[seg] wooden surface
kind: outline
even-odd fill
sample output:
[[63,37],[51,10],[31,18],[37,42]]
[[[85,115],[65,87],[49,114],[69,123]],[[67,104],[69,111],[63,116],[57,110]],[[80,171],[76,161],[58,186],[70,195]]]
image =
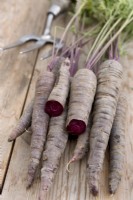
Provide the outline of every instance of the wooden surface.
[[[19,55],[20,48],[12,49],[12,50],[1,53],[0,66],[0,127],[0,188],[2,187],[11,151],[12,144],[7,143],[8,134],[20,116],[26,97],[29,85],[31,80],[35,65],[37,57],[37,51],[29,54]],[[34,32],[34,30],[36,34],[41,34],[43,30],[42,24],[44,24],[45,15],[44,8],[46,5],[43,0],[41,0],[39,5],[37,1],[33,0],[32,5],[30,0],[25,1],[17,0],[13,0],[9,1],[7,0],[5,1],[1,1],[0,25],[1,29],[0,30],[0,46],[6,45],[10,42],[15,40],[24,34],[28,34]]]
[[[22,55],[18,54],[21,48],[14,49],[0,54],[0,185],[1,191],[0,200],[38,200],[40,181],[39,177],[41,173],[37,173],[37,176],[33,186],[30,190],[26,190],[26,185],[27,169],[29,158],[29,146],[25,139],[27,136],[20,137],[15,143],[14,147],[7,140],[9,134],[22,112],[24,107],[34,94],[34,87],[39,71],[46,67],[48,61],[40,61],[39,59],[46,49],[45,47],[40,51],[35,51],[31,53]],[[7,0],[1,1],[0,24],[0,46],[3,46],[14,40],[23,34],[32,33],[41,34],[43,30],[46,11],[49,5],[49,1],[39,0],[40,1],[32,0],[23,1],[19,0]],[[123,57],[122,61],[124,68],[124,84],[123,88],[128,98],[129,107],[127,133],[125,154],[126,152],[125,169],[124,176],[117,194],[112,197],[108,193],[108,158],[106,157],[101,178],[100,190],[100,194],[97,200],[133,200],[133,49],[133,43],[128,45],[128,54]],[[69,175],[66,171],[66,165],[71,157],[75,145],[75,141],[69,141],[69,142],[60,163],[60,167],[57,174],[53,186],[45,199],[46,200],[93,200],[97,199],[90,195],[86,182],[86,158],[80,162],[71,165],[71,172]],[[63,26],[64,20],[63,15],[54,23]],[[56,27],[56,31],[60,34],[60,30]],[[53,28],[53,34],[55,31],[55,25]]]

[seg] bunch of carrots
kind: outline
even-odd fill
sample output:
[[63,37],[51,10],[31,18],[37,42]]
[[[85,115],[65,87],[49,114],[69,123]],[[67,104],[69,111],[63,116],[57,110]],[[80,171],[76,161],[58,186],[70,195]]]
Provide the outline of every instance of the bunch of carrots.
[[[83,43],[82,39],[77,41],[68,48],[64,49],[59,53],[56,51],[48,65],[47,71],[40,73],[36,85],[35,96],[23,114],[9,137],[9,141],[12,141],[25,132],[25,129],[31,128],[32,132],[30,158],[28,170],[27,186],[28,188],[32,185],[38,165],[42,160],[40,199],[43,199],[44,193],[48,191],[53,181],[59,166],[59,162],[67,144],[69,134],[78,136],[77,143],[71,159],[67,167],[73,162],[78,161],[88,154],[87,172],[87,179],[91,192],[95,197],[99,192],[100,177],[107,147],[109,145],[110,164],[109,183],[109,191],[112,195],[116,192],[122,177],[124,167],[126,124],[127,101],[122,91],[123,66],[119,63],[119,40],[125,41],[126,35],[131,36],[131,23],[133,20],[133,5],[132,1],[118,1],[114,6],[113,1],[97,1],[86,0],[81,2],[79,8],[73,17],[71,23],[79,15],[81,19],[86,18],[97,21],[100,32],[96,35],[87,57],[86,62],[82,68],[78,69],[79,60],[82,53],[81,50]],[[99,13],[98,17],[95,13]]]

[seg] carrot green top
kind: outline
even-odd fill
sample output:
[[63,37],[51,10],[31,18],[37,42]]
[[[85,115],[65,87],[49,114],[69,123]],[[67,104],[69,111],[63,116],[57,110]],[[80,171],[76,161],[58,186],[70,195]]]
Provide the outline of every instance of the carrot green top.
[[117,39],[120,34],[121,36],[121,43],[122,43],[130,39],[133,35],[133,23],[131,23],[133,20],[133,0],[116,0],[118,1],[112,0],[94,0],[96,1],[90,0],[82,0],[84,4],[84,6],[81,11],[81,17],[85,16],[86,20],[96,21],[95,22],[101,27],[101,31],[98,33],[96,38],[88,54],[87,61],[87,67],[92,68],[93,65],[97,63],[97,62],[105,52],[112,43]]

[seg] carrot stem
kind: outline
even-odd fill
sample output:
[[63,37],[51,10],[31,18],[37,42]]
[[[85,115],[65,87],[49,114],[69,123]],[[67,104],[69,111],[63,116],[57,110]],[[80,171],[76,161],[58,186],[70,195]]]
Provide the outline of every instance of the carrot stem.
[[122,18],[118,19],[115,23],[109,30],[105,37],[102,38],[104,39],[102,39],[97,47],[93,53],[92,57],[91,57],[89,62],[91,63],[91,67],[92,69],[93,62],[93,58],[95,60],[96,55],[100,50],[103,45],[111,33],[114,29],[115,27],[116,29],[116,26],[120,23],[121,19]]
[[105,24],[98,35],[91,48],[88,54],[87,59],[86,61],[90,59],[89,58],[92,52],[95,48],[100,39],[101,38],[106,35],[104,34],[107,32],[108,28],[108,27],[112,21],[113,18],[110,18]]
[[100,59],[107,49],[111,44],[119,35],[128,24],[131,23],[132,19],[133,20],[132,14],[133,16],[133,11],[132,11],[124,22],[123,24],[119,29],[114,35],[106,44],[102,49],[97,55],[94,60],[93,60],[91,64],[92,66],[95,65],[96,62]]
[[85,1],[80,7],[75,14],[71,19],[67,25],[65,30],[62,36],[62,37],[60,42],[61,44],[64,39],[70,27],[77,17],[81,12],[81,11],[85,5],[86,3]]

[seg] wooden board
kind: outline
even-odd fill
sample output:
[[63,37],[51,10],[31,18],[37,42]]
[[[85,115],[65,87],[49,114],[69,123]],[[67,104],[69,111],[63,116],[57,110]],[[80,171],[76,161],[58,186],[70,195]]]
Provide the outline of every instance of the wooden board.
[[[108,157],[105,159],[103,171],[101,177],[100,192],[99,196],[97,200],[133,200],[133,155],[133,142],[132,138],[133,122],[132,124],[133,118],[133,70],[132,66],[133,60],[133,43],[128,45],[128,55],[124,56],[121,62],[123,63],[125,73],[124,74],[124,84],[123,89],[128,97],[128,101],[129,105],[127,134],[126,141],[126,164],[125,169],[124,176],[117,194],[113,196],[109,196],[108,191]],[[71,157],[75,145],[75,141],[69,141],[68,145],[62,158],[60,162],[60,167],[56,176],[53,186],[50,191],[44,199],[47,200],[96,200],[96,199],[90,195],[86,181],[86,158],[80,162],[71,165],[71,173],[66,173],[66,165]],[[40,174],[38,171],[36,179],[33,186],[30,190],[26,190],[26,184],[27,170],[29,159],[29,144],[26,143],[25,137],[18,138],[15,144],[7,174],[2,192],[0,196],[0,200],[24,200],[22,199],[31,200],[38,200],[40,181]],[[30,77],[31,83],[28,91],[27,98],[26,97],[26,93],[28,89],[28,81],[26,84],[23,94],[15,95],[14,93],[7,96],[4,96],[4,100],[7,101],[7,108],[3,111],[8,113],[8,108],[10,112],[14,109],[17,113],[16,119],[12,120],[13,117],[8,119],[8,124],[2,116],[3,123],[2,130],[2,134],[0,131],[0,136],[9,133],[11,128],[15,124],[17,119],[20,115],[24,102],[25,97],[26,99],[26,105],[30,100],[34,94],[34,89],[36,80],[40,70],[46,67],[48,61],[41,62],[39,59],[42,54],[43,50],[41,50],[38,56],[38,59],[36,63],[34,72],[31,81],[31,74]],[[8,147],[9,151],[5,150],[2,145],[0,161],[0,170],[4,159],[5,161],[5,156],[9,157],[9,153],[12,147]],[[34,52],[33,54],[24,55],[25,59],[31,63]],[[22,60],[18,60],[19,66],[23,64],[28,64]],[[15,103],[10,104],[10,103],[7,99],[8,96],[11,102],[14,100],[13,95],[15,96]],[[14,72],[14,77],[19,71],[10,71],[10,77]],[[13,50],[14,53],[10,54],[7,51],[6,56],[12,55],[12,57],[17,50]],[[6,146],[10,145],[5,141],[7,140],[7,135],[3,145]],[[64,21],[60,19],[55,24],[60,24]],[[44,10],[44,15],[46,14],[47,4]],[[10,57],[9,57],[6,63],[10,64]],[[15,55],[14,62],[15,62],[18,56]],[[3,170],[4,172],[7,165],[4,165]],[[12,90],[9,87],[4,94],[6,94],[9,89]],[[18,83],[21,83],[21,78],[19,78]],[[3,60],[3,64],[6,60],[6,57]],[[42,8],[38,8],[41,12],[42,12]],[[35,7],[36,2],[33,0]],[[11,121],[11,127],[9,122],[9,121]],[[26,1],[30,3],[30,0]],[[43,1],[41,5],[44,5]],[[59,29],[58,31],[59,35],[60,33]],[[30,74],[32,72],[26,72]],[[53,28],[54,33],[55,28]],[[31,60],[29,60],[31,55]],[[6,127],[6,132],[4,131]],[[0,145],[3,143],[1,141]],[[25,72],[21,71],[21,73]],[[35,59],[34,62],[35,65]]]
[[[3,183],[11,151],[12,144],[7,143],[7,139],[9,134],[16,122],[20,116],[27,93],[29,85],[34,69],[37,55],[37,51],[28,54],[20,55],[19,52],[21,48],[16,48],[8,51],[1,52],[0,57],[0,114],[0,190],[2,187]],[[0,28],[0,45],[1,47],[15,40],[24,34],[28,34],[32,33],[41,34],[43,30],[46,13],[44,10],[46,6],[47,8],[48,2],[46,1],[40,0],[39,3],[35,0],[31,1],[29,0],[25,1],[17,0],[12,0],[10,1],[6,0],[1,2],[0,23],[1,30]]]

